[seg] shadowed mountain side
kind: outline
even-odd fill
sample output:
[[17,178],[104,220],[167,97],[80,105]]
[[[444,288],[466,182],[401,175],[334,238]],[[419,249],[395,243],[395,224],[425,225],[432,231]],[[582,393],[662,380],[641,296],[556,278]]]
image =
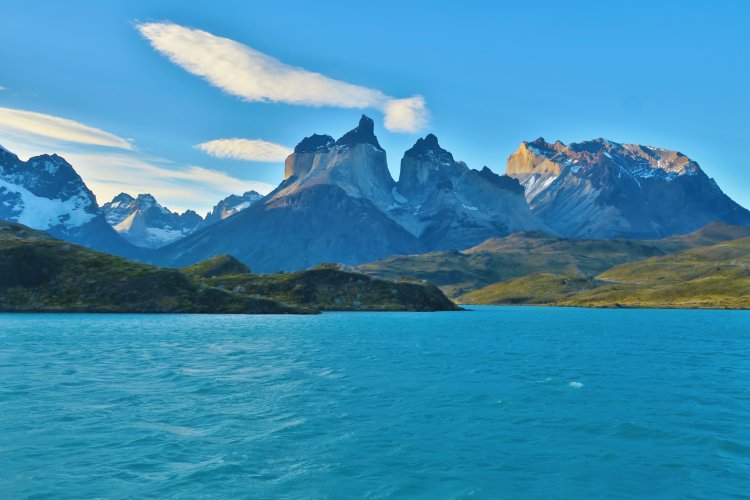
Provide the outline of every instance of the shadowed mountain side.
[[337,185],[317,184],[310,187],[247,209],[229,218],[156,251],[156,264],[178,267],[188,265],[219,254],[231,254],[256,272],[274,272],[300,270],[325,262],[356,264],[389,256],[419,252],[421,247],[417,239],[380,211],[368,199],[349,196]]

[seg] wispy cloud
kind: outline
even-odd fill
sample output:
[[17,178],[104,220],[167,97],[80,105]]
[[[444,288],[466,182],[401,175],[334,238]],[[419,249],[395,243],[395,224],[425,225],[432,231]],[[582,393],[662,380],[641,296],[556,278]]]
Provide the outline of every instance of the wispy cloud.
[[[193,209],[202,213],[210,210],[215,203],[230,194],[241,193],[251,189],[264,193],[271,191],[273,186],[266,183],[240,179],[223,172],[192,165],[179,165],[160,158],[153,158],[133,149],[129,142],[109,133],[67,119],[25,111],[0,109],[0,144],[23,158],[45,153],[58,153],[70,162],[91,190],[95,193],[100,204],[108,201],[121,192],[133,194],[150,192],[163,204],[174,210]],[[10,122],[11,117],[24,117],[33,116],[30,122]],[[108,146],[115,149],[107,149],[100,146]]]
[[213,85],[228,93],[248,101],[269,102],[280,102],[297,105],[342,107],[347,108],[376,108],[385,113],[385,125],[389,130],[399,132],[415,132],[425,127],[429,115],[425,101],[420,95],[400,100],[378,90],[330,78],[324,75],[286,64],[275,58],[233,40],[217,36],[202,30],[188,28],[172,23],[144,23],[137,26],[138,30],[151,44],[153,48],[187,71],[203,78]]
[[226,158],[240,160],[267,162],[277,162],[284,161],[286,157],[294,151],[291,148],[277,144],[261,140],[253,140],[247,139],[233,138],[231,139],[219,139],[206,142],[195,146],[197,148],[210,155],[220,158]]
[[72,120],[50,115],[34,112],[10,108],[0,107],[0,133],[11,135],[26,135],[30,134],[49,139],[80,144],[109,147],[128,150],[133,150],[131,143],[125,139],[99,129],[82,124]]
[[219,200],[231,194],[241,193],[252,189],[264,194],[272,190],[274,186],[262,182],[243,180],[223,172],[192,165],[180,168],[167,168],[153,159],[145,159],[122,154],[70,153],[65,156],[95,193],[100,203],[108,201],[121,192],[127,192],[132,195],[139,193],[151,193],[164,205],[174,210],[182,211],[189,208],[202,213],[209,211]]

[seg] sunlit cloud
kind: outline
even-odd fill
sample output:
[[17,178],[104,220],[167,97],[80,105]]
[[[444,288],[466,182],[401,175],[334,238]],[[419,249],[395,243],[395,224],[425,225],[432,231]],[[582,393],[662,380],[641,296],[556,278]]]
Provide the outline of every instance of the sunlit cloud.
[[0,107],[0,134],[9,135],[26,135],[30,134],[40,137],[64,142],[107,147],[129,150],[133,149],[131,143],[125,139],[99,129],[68,119],[30,111]]
[[230,139],[219,139],[206,142],[195,147],[214,157],[240,160],[264,162],[280,162],[285,160],[293,151],[291,148],[277,144],[261,140],[256,140],[234,138]]
[[262,182],[243,180],[223,172],[192,165],[181,168],[167,168],[152,160],[138,158],[123,154],[72,153],[65,156],[95,193],[100,204],[110,200],[119,193],[126,192],[130,194],[149,193],[155,196],[161,204],[175,210],[193,209],[200,213],[206,213],[221,199],[229,195],[254,190],[262,194],[270,192],[274,186]]
[[187,71],[202,78],[227,93],[253,102],[278,102],[296,105],[380,109],[385,115],[385,127],[394,132],[416,132],[425,126],[429,116],[425,101],[421,96],[402,99],[391,97],[378,90],[334,79],[321,74],[286,64],[275,58],[233,40],[217,36],[202,30],[188,28],[172,23],[145,23],[137,25],[138,30],[151,44],[153,48]]
[[[116,136],[66,119],[51,117],[58,128],[55,133],[41,134],[25,130],[27,126],[11,126],[0,118],[0,145],[24,159],[41,154],[57,153],[69,162],[96,196],[101,205],[123,191],[133,195],[146,192],[154,195],[164,206],[180,211],[192,209],[205,214],[220,200],[229,195],[255,190],[263,194],[270,192],[274,186],[266,183],[237,178],[227,173],[193,165],[180,165],[161,158],[151,157],[127,146],[112,150],[100,146],[120,143],[116,141],[101,141],[96,139]],[[70,141],[71,136],[86,135],[83,131],[93,130],[97,132],[86,140]],[[0,117],[8,115],[3,113],[4,108],[0,108]],[[66,124],[72,124],[70,130],[65,129]]]

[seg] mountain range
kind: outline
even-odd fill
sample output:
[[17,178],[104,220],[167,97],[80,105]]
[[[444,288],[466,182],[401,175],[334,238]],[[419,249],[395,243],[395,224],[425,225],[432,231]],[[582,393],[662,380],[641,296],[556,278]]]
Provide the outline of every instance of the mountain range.
[[397,256],[470,249],[512,234],[545,234],[552,237],[594,240],[614,239],[653,240],[694,231],[714,221],[750,227],[750,212],[728,198],[696,162],[678,152],[654,147],[617,143],[602,139],[567,145],[542,139],[524,143],[508,158],[505,176],[486,168],[472,169],[443,148],[433,133],[421,138],[402,156],[398,181],[391,177],[385,152],[375,134],[373,120],[363,115],[355,128],[336,139],[326,134],[314,134],[301,140],[285,163],[285,179],[266,196],[250,191],[223,199],[204,218],[191,210],[181,214],[170,211],[149,194],[121,194],[101,207],[71,165],[57,155],[34,157],[25,162],[3,148],[0,152],[0,218],[46,231],[55,236],[88,247],[158,265],[181,267],[222,254],[230,254],[259,272],[295,271],[327,262],[357,265]]

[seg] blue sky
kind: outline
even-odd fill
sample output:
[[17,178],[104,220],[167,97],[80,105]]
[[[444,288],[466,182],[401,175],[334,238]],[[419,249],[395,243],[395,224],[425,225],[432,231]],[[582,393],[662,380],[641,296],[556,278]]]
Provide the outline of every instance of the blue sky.
[[[600,137],[679,150],[694,159],[738,202],[750,207],[750,166],[746,150],[750,142],[750,65],[749,4],[745,2],[538,2],[534,3],[472,2],[469,7],[447,2],[146,2],[45,2],[3,1],[3,28],[0,32],[0,144],[23,155],[57,151],[71,161],[103,203],[120,191],[149,191],[171,208],[206,210],[226,194],[276,185],[283,176],[282,154],[305,136],[317,132],[339,136],[355,125],[362,111],[373,117],[393,175],[397,178],[401,155],[419,137],[434,131],[443,145],[471,167],[504,171],[506,159],[521,141],[543,137],[568,143]],[[259,143],[209,142],[224,139],[264,140],[281,148]],[[238,59],[253,64],[231,72]],[[266,161],[227,158],[223,155],[261,158]],[[217,70],[215,58],[227,59]]]

